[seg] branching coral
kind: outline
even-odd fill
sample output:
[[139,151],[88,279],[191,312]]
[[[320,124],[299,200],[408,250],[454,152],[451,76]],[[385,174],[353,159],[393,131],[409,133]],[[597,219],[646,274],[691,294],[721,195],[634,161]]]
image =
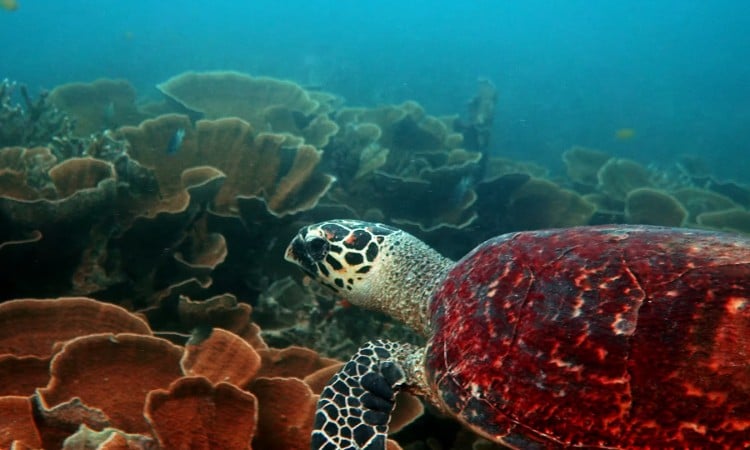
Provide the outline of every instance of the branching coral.
[[[50,103],[47,92],[43,92],[34,100],[24,85],[19,85],[6,79],[0,82],[0,124],[0,147],[19,146],[33,147],[48,144],[56,138],[61,138],[71,135],[73,127],[73,121]],[[17,96],[20,98],[21,103],[17,102]]]

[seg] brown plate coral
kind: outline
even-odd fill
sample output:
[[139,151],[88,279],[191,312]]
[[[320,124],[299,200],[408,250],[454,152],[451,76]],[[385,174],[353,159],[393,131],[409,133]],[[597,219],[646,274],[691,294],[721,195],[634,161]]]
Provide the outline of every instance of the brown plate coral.
[[[417,343],[421,338],[386,317],[355,309],[300,275],[283,260],[283,248],[301,225],[332,218],[355,218],[399,224],[449,257],[460,257],[487,237],[516,230],[617,222],[644,223],[750,232],[750,187],[737,181],[717,180],[683,162],[668,170],[599,149],[576,146],[561,150],[560,168],[504,158],[490,138],[498,96],[493,84],[482,79],[464,117],[433,115],[413,99],[394,105],[350,106],[334,94],[309,90],[292,81],[232,72],[187,72],[158,85],[162,98],[145,102],[125,79],[63,85],[34,97],[20,84],[0,82],[0,307],[1,322],[14,324],[0,330],[0,376],[4,379],[0,408],[0,445],[34,448],[177,448],[189,441],[200,448],[308,448],[310,420],[317,393],[335,368],[363,342],[380,336]],[[411,448],[479,448],[487,445],[422,407],[413,399],[404,399],[399,406],[400,441]],[[271,401],[282,393],[287,401]]]

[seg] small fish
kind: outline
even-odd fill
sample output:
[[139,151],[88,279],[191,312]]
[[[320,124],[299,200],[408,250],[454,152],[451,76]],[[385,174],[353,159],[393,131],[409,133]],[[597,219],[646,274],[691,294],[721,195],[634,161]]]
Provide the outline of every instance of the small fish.
[[166,153],[170,155],[177,153],[181,148],[185,135],[185,128],[178,128],[170,139],[166,149]]
[[13,11],[17,10],[19,6],[17,1],[15,0],[0,0],[0,8],[1,8],[7,11]]
[[615,131],[615,135],[614,136],[616,140],[624,141],[632,139],[636,136],[636,131],[632,128],[620,128]]

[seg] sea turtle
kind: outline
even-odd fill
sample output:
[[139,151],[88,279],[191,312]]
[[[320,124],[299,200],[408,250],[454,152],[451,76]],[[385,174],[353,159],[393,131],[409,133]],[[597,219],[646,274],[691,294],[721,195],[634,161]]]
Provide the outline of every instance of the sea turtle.
[[509,233],[490,239],[454,263],[408,233],[386,225],[349,220],[334,220],[303,227],[286,250],[286,258],[353,304],[385,312],[413,327],[427,338],[426,348],[384,341],[367,343],[343,366],[321,393],[312,436],[312,449],[383,449],[396,390],[414,392],[485,437],[516,449],[578,448],[750,448],[750,238],[716,232],[647,226],[613,225]]

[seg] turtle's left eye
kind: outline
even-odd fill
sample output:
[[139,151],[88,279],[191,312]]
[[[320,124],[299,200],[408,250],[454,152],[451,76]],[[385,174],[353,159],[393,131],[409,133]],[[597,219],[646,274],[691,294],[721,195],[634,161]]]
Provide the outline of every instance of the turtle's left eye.
[[327,240],[320,237],[309,237],[306,241],[307,252],[314,261],[322,261],[328,253],[329,249],[329,244]]

